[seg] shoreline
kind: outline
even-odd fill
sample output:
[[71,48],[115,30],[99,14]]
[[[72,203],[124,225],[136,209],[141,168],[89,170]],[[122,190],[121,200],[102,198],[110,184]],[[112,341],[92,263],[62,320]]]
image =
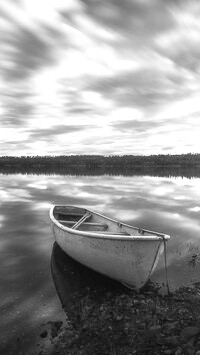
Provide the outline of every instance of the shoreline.
[[178,355],[200,355],[200,282],[190,287],[183,287],[176,291],[164,296],[158,292],[162,289],[154,283],[150,282],[139,291],[130,290],[118,282],[103,276],[79,264],[65,254],[58,246],[54,244],[51,261],[52,275],[61,304],[66,315],[66,325],[58,322],[52,322],[41,335],[41,344],[47,340],[51,348],[41,350],[38,355],[58,354],[63,355],[145,355],[173,354]]
[[104,294],[98,295],[91,293],[80,299],[80,302],[76,303],[73,310],[73,317],[67,317],[65,327],[56,329],[56,324],[51,323],[54,330],[54,336],[50,331],[45,333],[50,339],[52,346],[51,352],[40,351],[40,355],[48,354],[73,355],[78,354],[83,355],[122,354],[126,355],[135,354],[139,355],[146,354],[152,355],[167,354],[174,354],[179,355],[183,354],[194,355],[200,355],[200,284],[192,288],[183,288],[167,296],[163,296],[159,295],[157,290],[148,285],[141,292],[136,292],[125,289],[109,291]]

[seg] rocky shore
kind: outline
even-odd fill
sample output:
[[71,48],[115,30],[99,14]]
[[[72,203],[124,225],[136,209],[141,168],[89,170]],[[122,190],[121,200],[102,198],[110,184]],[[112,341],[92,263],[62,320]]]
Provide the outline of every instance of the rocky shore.
[[66,315],[66,320],[65,324],[59,320],[55,322],[50,322],[44,327],[40,337],[40,344],[38,355],[159,355],[163,354],[168,355],[200,355],[200,283],[196,283],[193,287],[186,287],[169,294],[164,286],[154,284],[150,282],[138,292],[129,289],[117,282],[101,275],[89,269],[78,263],[65,254],[55,243],[53,248],[51,262],[52,275],[58,295]]
[[[172,354],[179,355],[200,355],[200,285],[198,284],[191,288],[183,288],[169,295],[161,296],[156,288],[149,285],[139,292],[134,291],[122,288],[104,293],[97,294],[88,290],[87,294],[74,304],[71,310],[71,317],[67,318],[65,327],[61,327],[61,324],[52,323],[50,329],[41,335],[50,339],[52,346],[51,354],[70,355],[80,354],[81,355],[105,355],[109,354],[114,355],[121,354],[125,355],[164,354],[168,355]],[[41,350],[39,355],[50,354],[44,350]]]

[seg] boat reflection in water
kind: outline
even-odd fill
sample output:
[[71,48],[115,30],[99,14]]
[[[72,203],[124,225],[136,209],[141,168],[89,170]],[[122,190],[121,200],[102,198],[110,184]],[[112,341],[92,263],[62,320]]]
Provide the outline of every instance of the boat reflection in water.
[[77,320],[81,313],[82,303],[87,297],[94,298],[98,297],[98,299],[104,298],[107,295],[126,293],[130,293],[131,291],[118,282],[100,274],[86,267],[74,260],[61,250],[61,249],[55,241],[54,243],[51,258],[51,270],[56,289],[61,302],[62,306],[70,320]]

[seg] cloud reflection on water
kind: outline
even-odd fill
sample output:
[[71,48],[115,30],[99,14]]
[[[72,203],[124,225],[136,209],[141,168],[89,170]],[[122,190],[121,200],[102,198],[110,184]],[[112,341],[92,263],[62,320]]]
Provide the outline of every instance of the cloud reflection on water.
[[[140,177],[102,176],[40,176],[13,175],[0,177],[1,181],[2,191],[6,192],[0,202],[1,209],[0,214],[2,226],[0,243],[1,257],[1,297],[4,301],[2,305],[2,325],[7,324],[5,329],[1,330],[4,338],[9,337],[6,331],[17,323],[19,328],[23,323],[23,329],[45,318],[47,313],[55,316],[59,313],[55,305],[55,293],[50,275],[49,264],[53,239],[50,230],[48,211],[51,204],[69,204],[86,206],[109,216],[137,226],[166,233],[171,235],[171,239],[168,245],[168,268],[170,283],[172,288],[199,281],[199,265],[192,267],[190,261],[194,254],[200,254],[199,234],[200,230],[199,208],[200,192],[200,179]],[[163,281],[164,261],[162,257],[153,278],[154,281]]]
[[[60,307],[59,303],[55,300],[55,293],[49,282],[50,278],[49,262],[50,258],[49,253],[53,240],[49,237],[50,233],[50,227],[45,223],[46,209],[41,217],[38,212],[33,211],[32,206],[32,201],[30,196],[29,202],[17,201],[17,197],[15,193],[14,197],[7,201],[1,201],[1,213],[5,218],[5,222],[1,229],[0,247],[1,251],[0,271],[1,285],[1,331],[2,341],[0,345],[0,352],[12,354],[18,353],[23,349],[27,354],[30,348],[38,339],[41,328],[41,323],[56,318],[59,313]],[[6,188],[10,181],[4,181],[4,188]],[[26,192],[26,187],[24,186],[24,192]]]

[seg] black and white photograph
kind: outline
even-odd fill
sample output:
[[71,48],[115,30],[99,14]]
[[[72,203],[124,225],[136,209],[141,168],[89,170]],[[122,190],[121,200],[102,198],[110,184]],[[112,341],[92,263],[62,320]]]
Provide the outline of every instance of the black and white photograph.
[[200,355],[200,2],[196,0],[0,0],[0,7],[0,339],[0,355]]

